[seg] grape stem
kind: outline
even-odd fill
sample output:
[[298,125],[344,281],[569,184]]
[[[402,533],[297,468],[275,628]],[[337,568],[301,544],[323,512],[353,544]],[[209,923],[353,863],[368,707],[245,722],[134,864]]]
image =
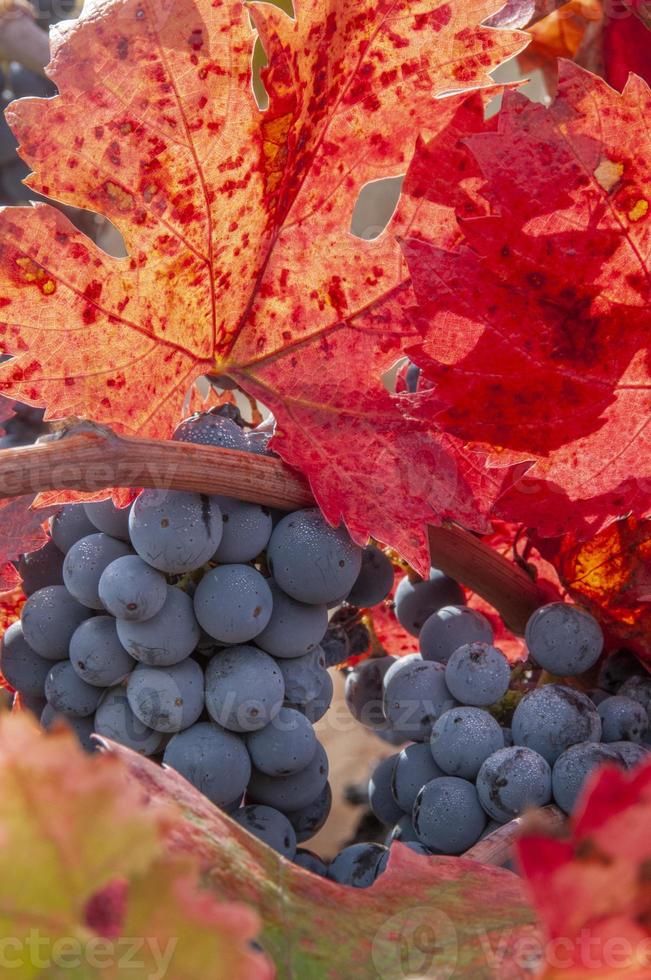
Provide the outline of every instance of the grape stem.
[[[220,494],[285,510],[314,505],[314,498],[305,479],[278,458],[181,442],[148,440],[118,436],[110,430],[90,423],[75,423],[30,446],[0,451],[0,497],[7,498],[53,490],[97,491],[106,488],[161,488]],[[474,535],[456,524],[429,528],[429,540],[433,564],[489,602],[514,632],[522,633],[528,617],[543,601],[535,584],[524,571]]]

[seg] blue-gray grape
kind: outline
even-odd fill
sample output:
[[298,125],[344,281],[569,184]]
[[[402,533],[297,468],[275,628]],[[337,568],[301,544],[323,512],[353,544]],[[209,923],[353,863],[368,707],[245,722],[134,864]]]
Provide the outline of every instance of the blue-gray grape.
[[279,777],[272,777],[253,769],[247,790],[247,799],[274,807],[284,812],[291,812],[308,806],[315,801],[323,791],[328,779],[329,766],[326,753],[322,745],[317,741],[315,753],[308,766],[297,773]]
[[71,504],[65,506],[50,519],[49,524],[51,537],[55,544],[63,554],[66,554],[73,544],[84,537],[96,533],[97,529],[88,518],[81,504]]
[[631,698],[639,703],[646,709],[650,728],[651,726],[651,677],[647,675],[641,676],[632,676],[623,683],[618,692],[621,696],[625,696]]
[[[413,823],[411,812],[402,815],[390,832],[386,839],[385,843],[389,846],[395,841],[399,841],[403,843],[418,842],[418,838]],[[424,783],[418,788],[418,792],[421,790]]]
[[248,783],[251,773],[250,759],[243,740],[236,735],[211,722],[200,722],[173,736],[166,747],[163,762],[178,772],[217,806],[223,806],[241,798]]
[[413,824],[420,842],[427,847],[445,854],[459,854],[471,847],[479,838],[486,824],[486,816],[480,803],[476,789],[471,782],[457,777],[443,776],[432,780],[423,786],[416,799],[413,810]]
[[384,713],[394,732],[399,732],[414,741],[424,741],[428,739],[434,722],[447,710],[455,705],[455,700],[449,691],[445,682],[445,670],[443,664],[437,662],[425,661],[418,658],[406,664],[394,673],[388,672],[384,679],[384,689],[383,704]]
[[167,595],[167,585],[165,577],[161,572],[153,568],[137,555],[127,555],[118,559],[106,567],[99,580],[98,591],[99,597],[105,609],[118,619],[138,622],[150,619],[162,609]]
[[394,608],[396,617],[405,630],[417,638],[425,622],[433,614],[445,606],[456,606],[463,605],[465,601],[463,591],[458,584],[436,568],[432,568],[428,579],[413,581],[407,576],[401,579],[396,589],[394,601]]
[[427,619],[421,630],[419,638],[420,651],[424,660],[446,663],[455,650],[467,644],[480,643],[491,644],[493,639],[492,629],[487,619],[478,611],[462,606],[447,606],[438,610]]
[[301,603],[284,593],[273,579],[267,580],[272,595],[273,605],[271,616],[266,626],[255,637],[256,644],[269,654],[277,658],[288,658],[301,657],[315,648],[323,638],[328,627],[328,613],[325,605]]
[[392,791],[393,772],[397,759],[397,753],[382,760],[376,765],[371,774],[368,785],[369,806],[372,812],[381,823],[392,825],[397,822],[402,814],[402,810],[394,798]]
[[321,877],[327,877],[328,865],[317,855],[307,849],[301,848],[297,848],[296,854],[294,858],[294,863],[298,866],[312,873]]
[[376,545],[369,545],[363,550],[362,557],[361,570],[352,588],[347,597],[349,603],[358,607],[372,607],[383,601],[389,594],[393,585],[394,575],[394,569],[391,560]]
[[267,654],[251,646],[240,645],[228,648],[215,654],[210,661],[206,670],[205,683],[206,707],[212,719],[224,728],[241,733],[263,729],[279,713],[284,699],[285,687],[282,674],[276,662]]
[[633,768],[648,757],[649,749],[648,745],[624,741],[608,743],[608,747],[616,752],[621,763],[625,769],[629,769]]
[[285,810],[286,815],[295,830],[297,841],[301,843],[307,841],[317,834],[320,829],[325,825],[332,806],[332,791],[330,785],[327,781],[322,791],[312,802],[297,810]]
[[167,586],[165,603],[157,614],[144,622],[117,620],[117,630],[120,641],[128,653],[137,660],[152,666],[170,666],[185,659],[194,651],[200,636],[200,629],[195,616],[192,601],[186,593],[175,587]]
[[188,728],[199,720],[204,708],[204,676],[201,667],[193,659],[187,659],[175,665],[160,668],[139,664],[129,678],[127,685],[127,697],[132,711],[144,724],[156,731],[167,733],[175,733]]
[[383,705],[383,681],[387,672],[397,660],[393,657],[387,656],[372,658],[361,662],[349,673],[346,679],[344,692],[345,702],[354,718],[366,727],[376,729],[387,728],[387,721],[384,714]]
[[216,497],[186,492],[158,490],[142,490],[132,506],[129,521],[130,536],[135,551],[149,564],[161,571],[170,574],[181,574],[196,570],[211,559],[221,541],[223,527],[222,516]]
[[133,713],[128,703],[125,687],[117,686],[106,691],[97,708],[94,721],[94,728],[96,733],[127,747],[144,756],[152,756],[161,751],[166,737],[161,733],[154,731],[140,721]]
[[539,666],[553,674],[560,676],[578,675],[590,669],[600,657],[603,647],[603,635],[597,620],[583,609],[556,601],[538,608],[526,623],[525,641],[531,656]]
[[357,888],[366,888],[371,886],[377,878],[386,868],[389,852],[385,846],[374,843],[360,843],[348,846],[338,853],[328,866],[328,877],[337,883]]
[[488,712],[476,707],[457,707],[445,712],[435,723],[432,729],[430,740],[430,749],[434,760],[444,773],[470,780],[475,779],[484,761],[495,752],[504,747],[504,738],[500,724]]
[[509,821],[519,815],[528,807],[543,806],[550,802],[552,791],[552,775],[550,765],[542,755],[532,749],[517,745],[512,747],[500,749],[484,761],[477,777],[476,786],[480,802],[486,812],[495,820],[502,823]]
[[271,591],[264,577],[252,566],[241,564],[230,564],[217,567],[205,573],[195,592],[194,599],[195,614],[199,623],[206,633],[222,643],[233,644],[244,643],[256,637],[268,624],[272,614],[273,600]]
[[247,735],[247,746],[253,765],[260,771],[271,776],[287,775],[299,771],[308,765],[316,750],[316,737],[312,724],[301,712],[291,708],[281,708],[275,718],[265,727]]
[[286,700],[293,705],[306,705],[314,700],[318,696],[323,684],[323,677],[326,672],[324,655],[320,647],[317,647],[310,652],[301,657],[290,659],[277,659],[276,664],[282,675],[284,682]]
[[595,706],[587,696],[577,690],[558,684],[546,684],[527,693],[519,703],[514,713],[511,726],[514,743],[518,746],[525,746],[538,752],[552,765],[564,750],[573,744],[585,741],[598,742],[601,737],[601,719]]
[[46,703],[40,716],[40,722],[43,728],[49,730],[57,719],[71,728],[75,734],[82,748],[89,754],[97,750],[97,744],[92,737],[95,729],[93,716],[77,717],[59,714],[50,703]]
[[53,665],[46,679],[44,689],[47,700],[57,712],[78,717],[85,717],[94,713],[102,696],[102,690],[88,684],[79,677],[68,659]]
[[397,756],[393,770],[391,788],[394,799],[398,805],[405,814],[411,814],[416,797],[422,786],[433,779],[446,775],[443,771],[435,762],[428,744],[415,743],[405,747]]
[[354,585],[361,569],[362,549],[353,542],[344,528],[334,528],[327,524],[318,508],[310,508],[290,513],[279,522],[274,529],[267,550],[268,566],[278,585],[288,594],[299,601],[311,604],[327,604],[346,596]]
[[598,688],[610,694],[618,693],[621,685],[631,677],[638,675],[643,676],[645,672],[640,662],[631,651],[625,649],[615,651],[608,656],[600,667],[597,680]]
[[620,695],[608,697],[599,704],[597,709],[601,718],[602,726],[602,741],[607,743],[620,741],[641,742],[648,728],[648,719],[646,710],[640,703],[632,698]]
[[487,643],[464,644],[452,653],[446,665],[446,683],[453,696],[462,704],[481,707],[491,705],[500,700],[508,690],[510,681],[510,666],[505,656],[499,649]]
[[272,807],[261,804],[254,804],[242,807],[233,814],[233,819],[242,827],[254,836],[289,860],[293,860],[296,852],[296,837],[294,829],[285,815]]
[[232,419],[216,413],[209,412],[192,416],[180,423],[173,435],[173,440],[242,451],[248,451],[248,444],[246,432]]
[[221,563],[240,563],[252,561],[266,548],[272,532],[272,519],[269,510],[258,504],[245,502],[222,496],[216,497],[221,512],[223,525],[221,541],[214,555],[214,560]]
[[87,517],[96,529],[108,535],[126,542],[130,542],[129,527],[129,521],[130,507],[117,508],[110,498],[102,501],[84,504],[83,508]]
[[[333,682],[330,674],[326,669],[323,673],[321,686],[319,692],[315,698],[304,705],[296,705],[297,709],[306,716],[313,725],[323,717],[331,706],[333,695]],[[289,704],[287,706],[295,706]]]
[[92,686],[107,688],[118,684],[128,676],[136,665],[135,661],[125,650],[118,637],[115,620],[110,616],[103,615],[87,619],[78,626],[71,639],[69,651],[72,667],[81,679]]
[[100,532],[96,532],[79,540],[69,549],[64,560],[63,569],[64,584],[72,596],[84,605],[92,609],[99,610],[104,608],[98,589],[100,578],[105,569],[117,559],[131,554],[131,548],[125,543]]
[[572,811],[583,786],[590,773],[601,765],[608,762],[620,765],[620,758],[616,750],[605,743],[582,742],[571,746],[562,753],[555,762],[552,771],[552,789],[555,802],[568,814]]
[[38,697],[43,695],[45,681],[52,666],[52,661],[39,656],[29,645],[25,639],[21,622],[14,622],[4,633],[0,650],[0,668],[4,677],[10,685],[22,695],[26,695],[30,697]]
[[36,551],[22,555],[15,563],[16,568],[21,578],[22,589],[27,597],[40,589],[52,585],[63,585],[63,554],[50,538],[41,548]]
[[35,592],[27,599],[21,614],[21,618],[25,640],[34,651],[46,659],[57,661],[68,657],[70,640],[78,626],[92,615],[92,611],[72,597],[64,586],[49,586]]

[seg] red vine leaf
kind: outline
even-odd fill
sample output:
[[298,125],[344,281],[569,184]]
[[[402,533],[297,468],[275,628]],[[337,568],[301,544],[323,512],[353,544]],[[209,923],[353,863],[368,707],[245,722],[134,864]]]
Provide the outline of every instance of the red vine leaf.
[[[649,511],[648,479],[651,474],[651,451],[647,428],[651,400],[647,334],[651,293],[651,207],[648,184],[648,116],[651,109],[651,93],[645,83],[633,76],[621,96],[600,79],[566,62],[562,68],[558,98],[549,109],[507,91],[497,130],[468,135],[464,145],[485,178],[481,193],[488,213],[478,217],[459,216],[465,242],[451,251],[423,241],[408,240],[404,246],[427,331],[424,342],[407,353],[420,364],[437,389],[414,410],[417,417],[426,418],[488,454],[494,465],[534,461],[526,477],[543,488],[529,510],[530,495],[520,493],[515,514],[501,505],[503,515],[529,524],[546,523],[545,510],[558,512],[561,499],[567,504],[560,516],[567,528],[599,527],[617,513]],[[451,171],[457,184],[462,174]]]
[[620,89],[625,86],[630,72],[638,74],[651,84],[651,14],[647,4],[640,0],[620,0],[617,10],[618,16],[606,17],[604,25],[603,50],[605,77],[614,86]]
[[[524,46],[524,34],[479,27],[501,0],[446,3],[418,0],[406,10],[395,0],[350,5],[341,0],[303,0],[294,21],[270,5],[243,6],[206,0],[127,0],[92,6],[55,36],[51,74],[62,95],[49,101],[21,100],[8,112],[24,157],[36,171],[29,184],[42,193],[109,216],[125,237],[129,258],[117,260],[103,253],[47,204],[0,217],[0,303],[5,311],[4,342],[16,358],[0,370],[0,388],[46,406],[52,415],[89,417],[135,434],[167,436],[178,419],[189,384],[202,373],[228,374],[276,414],[276,450],[309,478],[318,501],[332,522],[343,517],[358,541],[371,533],[426,567],[423,523],[453,511],[467,517],[479,458],[448,460],[449,443],[424,450],[429,427],[405,421],[379,377],[417,335],[403,308],[413,300],[392,235],[365,244],[348,234],[353,206],[363,183],[404,170],[419,131],[437,125],[437,93],[489,83],[488,71]],[[252,16],[270,61],[263,74],[270,108],[261,114],[251,94]],[[437,465],[443,486],[428,487]]]
[[[66,947],[65,967],[56,965],[67,973],[75,953],[85,976],[121,976],[120,959],[132,937],[142,937],[138,950],[143,976],[154,976],[166,960],[168,975],[189,980],[205,980],[207,962],[214,980],[270,980],[274,973],[267,958],[250,950],[259,922],[254,912],[243,905],[228,903],[204,890],[200,883],[200,864],[195,856],[175,854],[166,848],[169,825],[176,813],[172,799],[158,808],[148,807],[141,786],[128,778],[125,764],[110,754],[88,756],[81,749],[73,733],[63,725],[46,736],[26,712],[0,718],[0,863],[4,892],[0,921],[3,935],[12,937],[11,966],[26,980],[42,975],[43,958],[58,956],[56,949]],[[96,972],[99,936],[115,941],[102,946],[102,969]],[[33,954],[34,935],[39,936],[39,957]]]
[[604,767],[591,778],[569,823],[568,833],[559,837],[538,833],[532,828],[517,844],[518,857],[538,911],[546,927],[550,942],[543,945],[543,980],[624,977],[628,980],[646,980],[651,970],[650,932],[651,894],[648,881],[651,862],[651,841],[648,831],[651,818],[651,763],[647,763],[628,773],[614,767]]

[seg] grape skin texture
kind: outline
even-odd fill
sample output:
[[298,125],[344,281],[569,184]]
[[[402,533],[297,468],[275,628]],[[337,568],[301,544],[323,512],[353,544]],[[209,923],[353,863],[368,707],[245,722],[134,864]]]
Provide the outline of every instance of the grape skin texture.
[[599,704],[597,709],[602,721],[602,741],[608,743],[622,741],[640,742],[648,728],[648,720],[647,713],[642,705],[634,699],[619,695],[607,698]]
[[426,741],[430,736],[432,725],[445,711],[455,706],[455,700],[450,693],[445,682],[445,669],[441,663],[424,661],[419,658],[405,665],[398,671],[392,674],[388,672],[384,679],[384,694],[383,701],[384,713],[394,732],[399,732],[414,741]]
[[647,758],[649,750],[646,746],[631,742],[621,741],[615,742],[607,743],[607,747],[616,751],[620,761],[626,770],[633,768],[638,764]]
[[82,622],[71,638],[69,651],[72,665],[79,677],[87,683],[97,687],[107,688],[116,685],[125,679],[137,664],[123,648],[118,638],[115,620],[110,616],[96,616]]
[[362,559],[362,549],[355,545],[344,528],[334,528],[327,524],[317,507],[297,511],[287,515],[274,528],[267,550],[268,567],[280,588],[295,599],[310,604],[326,604],[339,600],[350,592],[360,572]]
[[72,596],[85,606],[95,610],[102,610],[104,606],[99,596],[98,588],[101,575],[108,566],[117,559],[131,554],[131,549],[125,543],[100,532],[81,539],[72,546],[66,555],[63,566],[64,584]]
[[600,657],[603,647],[603,634],[595,618],[582,609],[563,603],[558,602],[545,605],[536,610],[530,618],[525,628],[525,642],[532,657],[540,667],[558,676],[578,675],[592,667]]
[[328,870],[328,877],[340,884],[358,888],[365,888],[370,887],[379,875],[385,870],[388,860],[388,849],[383,845],[372,843],[358,843],[345,848],[331,861]]
[[140,663],[130,676],[127,686],[127,697],[132,711],[144,724],[156,731],[174,733],[188,728],[197,722],[204,709],[204,676],[201,667],[194,660],[188,659],[178,664],[164,668],[150,667]]
[[491,644],[493,639],[492,629],[488,621],[481,613],[463,606],[445,606],[427,619],[420,633],[419,642],[421,654],[424,660],[446,663],[455,650],[466,644],[479,643]]
[[402,812],[392,793],[392,783],[394,769],[398,756],[395,754],[380,761],[372,772],[368,785],[369,803],[370,809],[380,822],[389,825],[393,825],[400,819]]
[[15,622],[5,631],[0,652],[0,666],[4,677],[13,688],[22,694],[32,697],[42,696],[46,679],[52,666],[52,661],[39,656],[29,645],[24,638],[21,622]]
[[224,728],[241,733],[262,729],[279,713],[284,699],[285,687],[282,675],[275,661],[265,653],[251,646],[241,645],[225,649],[212,657],[206,670],[205,683],[206,707],[212,719]]
[[57,720],[70,727],[74,732],[82,748],[89,754],[97,750],[97,743],[93,741],[92,736],[95,730],[93,716],[79,717],[68,715],[63,715],[57,712],[50,703],[46,703],[40,716],[40,724],[48,731]]
[[129,654],[135,659],[151,666],[170,666],[187,658],[194,650],[199,640],[200,630],[194,614],[192,601],[187,594],[172,586],[168,586],[165,602],[158,614],[143,622],[117,621],[117,630],[120,641]]
[[[398,841],[402,843],[418,842],[418,837],[414,827],[411,813],[407,814],[405,813],[400,818],[392,829],[385,842],[389,847],[393,842]],[[418,793],[424,784],[423,782],[419,788]]]
[[446,683],[453,696],[462,704],[481,707],[494,704],[502,698],[509,688],[511,670],[507,659],[500,650],[486,643],[464,644],[452,653],[446,665]]
[[411,582],[408,576],[403,577],[396,588],[394,603],[395,615],[405,630],[417,638],[425,622],[430,616],[445,606],[459,606],[465,603],[463,591],[458,584],[436,568],[431,568],[429,580]]
[[271,618],[273,601],[271,591],[264,577],[254,568],[241,564],[231,564],[211,569],[203,577],[196,590],[194,597],[194,609],[198,622],[205,632],[222,643],[233,644],[245,643],[258,635],[265,627]]
[[82,505],[71,504],[65,506],[51,518],[49,523],[52,540],[62,553],[65,554],[79,539],[98,532],[96,528],[87,517]]
[[272,532],[272,520],[270,512],[259,504],[249,503],[222,496],[216,496],[222,516],[222,535],[220,543],[214,555],[214,560],[221,563],[241,563],[251,561],[257,557],[266,547]]
[[181,574],[196,570],[211,559],[221,540],[223,525],[221,512],[215,497],[187,492],[155,490],[143,490],[136,499],[132,507],[129,519],[129,530],[134,549],[146,562],[161,571],[170,574]]
[[436,763],[433,758],[430,748],[427,744],[415,743],[405,747],[397,756],[393,770],[391,788],[394,799],[398,805],[405,814],[411,814],[416,797],[421,788],[428,782],[445,774]]
[[484,761],[495,752],[504,747],[504,737],[499,723],[487,712],[475,707],[459,707],[445,712],[434,724],[430,740],[430,750],[435,762],[447,774],[470,780],[475,779]]
[[393,657],[387,657],[374,658],[361,662],[348,675],[345,682],[344,696],[346,704],[354,718],[366,727],[371,728],[384,728],[388,727],[383,708],[383,680],[389,669],[397,660]]
[[231,419],[224,416],[209,412],[192,416],[180,423],[173,435],[173,440],[196,444],[216,446],[222,448],[244,451],[248,450],[248,441],[245,431]]
[[332,703],[333,693],[333,682],[330,674],[327,670],[323,672],[322,684],[317,696],[305,705],[295,705],[288,704],[287,707],[295,707],[305,715],[312,724],[316,724],[326,713]]
[[102,696],[101,690],[86,683],[77,675],[70,661],[66,660],[56,664],[52,667],[45,681],[45,693],[47,700],[55,710],[63,714],[79,717],[85,717],[94,713]]
[[103,606],[118,619],[140,622],[150,619],[162,609],[167,595],[167,583],[163,574],[150,566],[137,555],[127,555],[116,560],[106,567],[99,580],[98,593]]
[[155,755],[161,750],[164,743],[164,736],[148,728],[134,715],[128,703],[126,692],[123,686],[115,686],[104,694],[95,714],[95,732],[145,756]]
[[233,815],[233,819],[242,827],[258,839],[289,860],[293,860],[296,852],[296,836],[293,828],[286,816],[274,808],[264,805],[247,805],[236,811]]
[[571,746],[559,756],[554,765],[552,773],[552,789],[555,802],[568,814],[572,811],[585,781],[592,771],[600,765],[609,762],[616,764],[620,763],[620,758],[616,750],[604,743],[582,742]]
[[348,603],[358,607],[372,607],[383,601],[389,594],[393,585],[394,577],[394,569],[390,560],[376,545],[370,545],[363,549],[361,570],[347,598]]
[[651,725],[651,677],[646,676],[634,676],[625,681],[620,688],[618,694],[631,698],[641,704],[646,709],[650,727]]
[[312,873],[321,877],[327,877],[327,873],[328,865],[317,855],[307,849],[298,848],[293,862],[298,866]]
[[253,802],[265,804],[276,808],[286,813],[307,807],[319,797],[327,783],[329,769],[327,755],[321,744],[317,741],[315,753],[308,766],[297,773],[279,777],[272,777],[253,769],[247,790],[247,798]]
[[331,624],[320,642],[321,647],[324,651],[326,659],[326,668],[337,666],[347,660],[351,653],[351,644],[346,630],[342,625],[336,624]]
[[241,797],[249,781],[251,770],[250,758],[242,739],[211,722],[200,722],[172,737],[165,750],[163,762],[178,772],[217,806],[224,806]]
[[299,771],[308,765],[316,750],[316,736],[309,720],[297,710],[289,708],[281,708],[276,717],[264,728],[247,736],[247,746],[253,765],[260,771],[271,776],[280,776]]
[[486,817],[479,800],[475,787],[469,782],[458,777],[444,776],[430,781],[422,787],[415,801],[413,812],[413,822],[419,841],[427,847],[445,854],[459,854],[471,847],[479,838],[486,824]]
[[255,636],[256,645],[260,646],[264,651],[277,658],[291,658],[303,656],[319,645],[328,628],[328,613],[325,605],[310,605],[299,602],[284,593],[272,578],[267,583],[271,591],[273,606],[271,616],[265,628]]
[[110,498],[102,501],[83,504],[85,514],[92,524],[101,532],[126,542],[130,542],[129,529],[129,522],[130,506],[118,509]]
[[81,623],[92,615],[92,611],[79,603],[72,597],[64,586],[49,586],[34,593],[29,597],[24,606],[21,615],[24,637],[31,648],[41,656],[49,660],[60,660],[68,657],[69,645],[73,633]]
[[312,838],[325,824],[330,812],[332,803],[332,792],[329,782],[326,782],[324,789],[311,803],[297,810],[285,810],[286,814],[296,833],[297,842],[302,843]]
[[596,708],[587,696],[576,690],[557,684],[547,684],[531,691],[522,698],[514,713],[511,728],[515,745],[523,745],[536,751],[552,765],[564,750],[573,744],[585,741],[599,742],[601,735],[601,720]]
[[311,652],[302,657],[289,660],[277,659],[276,664],[282,675],[284,682],[286,700],[292,704],[304,706],[308,704],[318,697],[323,685],[323,676],[325,672],[325,658],[319,646]]
[[34,552],[22,555],[14,564],[21,578],[23,592],[27,597],[42,588],[52,585],[63,585],[63,554],[52,540],[48,540],[41,548]]
[[481,804],[490,817],[499,822],[503,823],[521,814],[525,808],[532,806],[543,806],[550,802],[552,793],[552,775],[549,763],[539,754],[531,749],[517,745],[499,750],[485,760],[478,774],[476,785]]

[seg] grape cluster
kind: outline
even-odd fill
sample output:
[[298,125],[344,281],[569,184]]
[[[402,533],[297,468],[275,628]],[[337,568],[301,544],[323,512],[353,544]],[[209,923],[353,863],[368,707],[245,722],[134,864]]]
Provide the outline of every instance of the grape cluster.
[[[606,762],[630,769],[651,749],[651,679],[628,653],[607,661],[599,676],[600,687],[588,695],[561,680],[587,672],[599,662],[604,642],[598,622],[581,608],[553,602],[536,610],[525,628],[530,660],[521,672],[531,683],[514,682],[507,657],[494,645],[491,626],[483,615],[459,603],[446,605],[458,587],[435,569],[428,580],[414,583],[405,577],[396,590],[395,613],[404,628],[418,638],[420,650],[397,659],[389,656],[366,660],[348,673],[345,698],[353,716],[365,726],[408,745],[380,762],[373,771],[367,788],[370,811],[389,829],[385,848],[398,839],[419,854],[461,855],[484,835],[530,808],[554,802],[569,814],[591,770]],[[360,848],[368,848],[367,861],[377,877],[387,860],[374,858],[379,844],[359,845],[342,868],[364,859]],[[369,884],[368,875],[356,880],[349,869],[347,883],[363,887]],[[547,684],[543,671],[556,675]]]
[[[377,547],[358,548],[343,529],[329,526],[316,508],[275,515],[258,504],[187,492],[142,490],[129,508],[117,509],[111,501],[66,506],[50,520],[50,541],[17,563],[27,598],[21,617],[4,635],[0,657],[3,676],[47,727],[63,715],[90,752],[95,747],[94,732],[174,768],[218,806],[233,814],[238,822],[288,858],[324,824],[331,806],[327,756],[313,728],[331,704],[333,686],[327,665],[350,653],[355,634],[339,624],[329,625],[329,609],[353,592],[365,604],[384,598],[394,584],[392,563]],[[174,438],[260,453],[267,452],[267,440],[250,434],[226,413],[203,413],[181,424]]]

